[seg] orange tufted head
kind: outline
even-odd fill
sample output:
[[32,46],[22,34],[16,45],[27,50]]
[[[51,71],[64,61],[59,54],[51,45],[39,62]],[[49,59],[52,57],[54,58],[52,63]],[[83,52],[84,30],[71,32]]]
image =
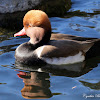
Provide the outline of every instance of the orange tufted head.
[[41,43],[42,45],[46,43],[43,42],[48,42],[50,40],[51,32],[51,25],[48,17],[46,13],[40,10],[32,10],[28,11],[25,15],[23,19],[23,24],[24,28],[19,32],[13,35],[16,36],[21,36],[26,35],[30,37],[30,42],[33,44]]
[[32,10],[28,11],[25,15],[23,19],[23,24],[26,30],[28,27],[41,27],[45,29],[46,31],[50,30],[49,31],[51,30],[51,25],[48,17],[46,13],[40,10]]

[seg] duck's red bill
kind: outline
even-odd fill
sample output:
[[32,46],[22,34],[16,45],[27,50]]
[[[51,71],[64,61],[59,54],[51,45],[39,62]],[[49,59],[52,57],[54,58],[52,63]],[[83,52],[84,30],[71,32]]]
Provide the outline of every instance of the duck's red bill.
[[14,37],[19,36],[27,35],[26,34],[24,27],[22,30],[14,34]]

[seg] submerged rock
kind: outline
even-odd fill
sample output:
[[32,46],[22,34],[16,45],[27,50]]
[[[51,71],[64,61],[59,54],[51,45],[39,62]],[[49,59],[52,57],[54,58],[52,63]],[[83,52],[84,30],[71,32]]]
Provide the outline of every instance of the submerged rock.
[[0,26],[3,27],[16,29],[17,28],[22,28],[23,24],[22,25],[23,18],[25,14],[28,10],[35,9],[39,9],[44,11],[50,16],[62,16],[70,9],[71,5],[71,0],[0,0]]

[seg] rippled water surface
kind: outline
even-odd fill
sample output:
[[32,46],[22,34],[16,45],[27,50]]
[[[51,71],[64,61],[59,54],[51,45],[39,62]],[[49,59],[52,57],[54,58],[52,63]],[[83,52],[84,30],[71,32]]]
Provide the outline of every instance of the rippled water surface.
[[[17,31],[8,30],[0,28],[0,100],[18,100],[35,99],[39,98],[38,99],[59,100],[86,100],[86,98],[89,100],[99,100],[100,98],[100,57],[98,57],[92,58],[84,62],[72,65],[60,66],[52,66],[48,65],[41,68],[34,66],[35,67],[19,65],[18,63],[15,63],[15,60],[14,55],[16,47],[20,44],[25,42],[29,40],[29,38],[27,37],[13,37],[13,34]],[[52,32],[59,33],[69,34],[74,35],[86,37],[93,37],[100,38],[100,0],[72,0],[72,6],[65,16],[63,17],[51,17],[50,19],[52,26]]]

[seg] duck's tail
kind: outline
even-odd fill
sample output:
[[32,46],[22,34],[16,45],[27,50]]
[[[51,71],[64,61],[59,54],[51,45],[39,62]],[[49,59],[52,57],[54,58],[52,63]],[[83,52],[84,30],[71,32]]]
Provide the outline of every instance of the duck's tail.
[[94,39],[87,41],[89,42],[94,45],[91,45],[90,49],[86,52],[86,58],[97,57],[95,56],[100,56],[100,39]]

